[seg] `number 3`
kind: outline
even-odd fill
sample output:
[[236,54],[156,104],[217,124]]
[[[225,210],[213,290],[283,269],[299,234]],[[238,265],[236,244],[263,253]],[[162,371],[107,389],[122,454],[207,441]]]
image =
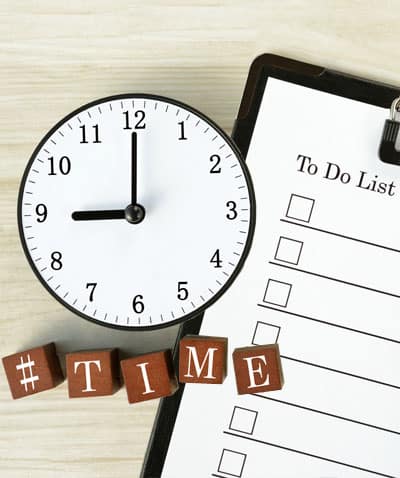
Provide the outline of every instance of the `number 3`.
[[235,202],[233,201],[229,201],[226,203],[226,207],[228,207],[229,211],[226,215],[227,219],[232,220],[234,220],[237,216],[238,214],[236,208],[237,206]]

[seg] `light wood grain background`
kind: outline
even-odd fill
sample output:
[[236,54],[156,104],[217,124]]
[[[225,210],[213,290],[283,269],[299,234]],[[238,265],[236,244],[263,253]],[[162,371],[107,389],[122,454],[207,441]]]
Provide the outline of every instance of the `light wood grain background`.
[[[84,103],[100,97],[125,92],[151,92],[174,97],[190,104],[207,114],[229,132],[236,114],[249,65],[255,56],[266,51],[288,56],[383,81],[400,84],[400,27],[398,22],[400,1],[318,1],[268,1],[112,0],[80,1],[34,0],[0,0],[0,233],[0,355],[3,356],[54,340],[61,355],[77,349],[118,346],[128,355],[172,346],[177,328],[141,333],[111,331],[84,321],[61,307],[36,280],[23,255],[17,234],[16,203],[19,182],[27,161],[36,145],[49,128],[65,115]],[[13,402],[10,397],[4,372],[0,369],[0,477],[5,478],[113,478],[138,477],[157,405],[153,402],[129,407],[123,390],[109,398],[67,400],[66,383],[54,390]]]

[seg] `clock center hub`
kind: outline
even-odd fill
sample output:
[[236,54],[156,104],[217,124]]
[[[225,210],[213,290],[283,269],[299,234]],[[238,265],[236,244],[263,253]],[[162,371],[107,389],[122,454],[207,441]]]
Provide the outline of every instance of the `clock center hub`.
[[145,216],[145,210],[143,206],[139,204],[132,204],[128,206],[127,206],[125,210],[125,218],[129,223],[134,224],[138,224],[142,222]]

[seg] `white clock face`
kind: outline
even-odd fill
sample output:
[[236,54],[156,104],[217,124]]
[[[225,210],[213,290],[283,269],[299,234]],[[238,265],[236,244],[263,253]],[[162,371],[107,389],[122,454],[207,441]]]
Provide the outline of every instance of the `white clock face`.
[[94,102],[71,114],[50,131],[35,151],[28,165],[21,185],[18,210],[20,233],[25,252],[34,271],[46,288],[65,306],[84,317],[102,324],[125,328],[146,328],[166,325],[190,317],[202,311],[225,291],[239,270],[249,247],[253,230],[254,202],[249,176],[236,148],[226,135],[204,116],[188,107],[169,99],[147,95],[123,95]]

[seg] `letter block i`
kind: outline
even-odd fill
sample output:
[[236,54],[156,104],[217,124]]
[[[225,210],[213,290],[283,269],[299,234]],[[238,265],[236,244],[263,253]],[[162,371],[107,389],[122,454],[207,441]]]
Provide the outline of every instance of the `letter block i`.
[[55,387],[64,380],[54,342],[49,344],[31,349],[5,357],[2,360],[8,381],[12,397],[16,399],[35,394]]
[[227,371],[227,349],[228,339],[224,337],[214,337],[187,335],[180,341],[179,350],[179,381],[182,383],[197,383],[220,384],[224,381]]
[[239,348],[235,349],[233,353],[233,360],[238,394],[250,394],[278,390],[282,389],[284,383],[278,343],[270,345],[264,345]]
[[75,352],[67,354],[66,359],[66,363],[69,397],[74,398],[111,395],[120,388],[119,376],[119,366],[118,353],[117,349],[107,349],[103,350],[92,350]]
[[177,379],[174,371],[171,350],[164,350],[127,359],[121,361],[121,369],[126,388],[128,400],[129,403],[134,403],[172,395],[177,390],[178,386]]

